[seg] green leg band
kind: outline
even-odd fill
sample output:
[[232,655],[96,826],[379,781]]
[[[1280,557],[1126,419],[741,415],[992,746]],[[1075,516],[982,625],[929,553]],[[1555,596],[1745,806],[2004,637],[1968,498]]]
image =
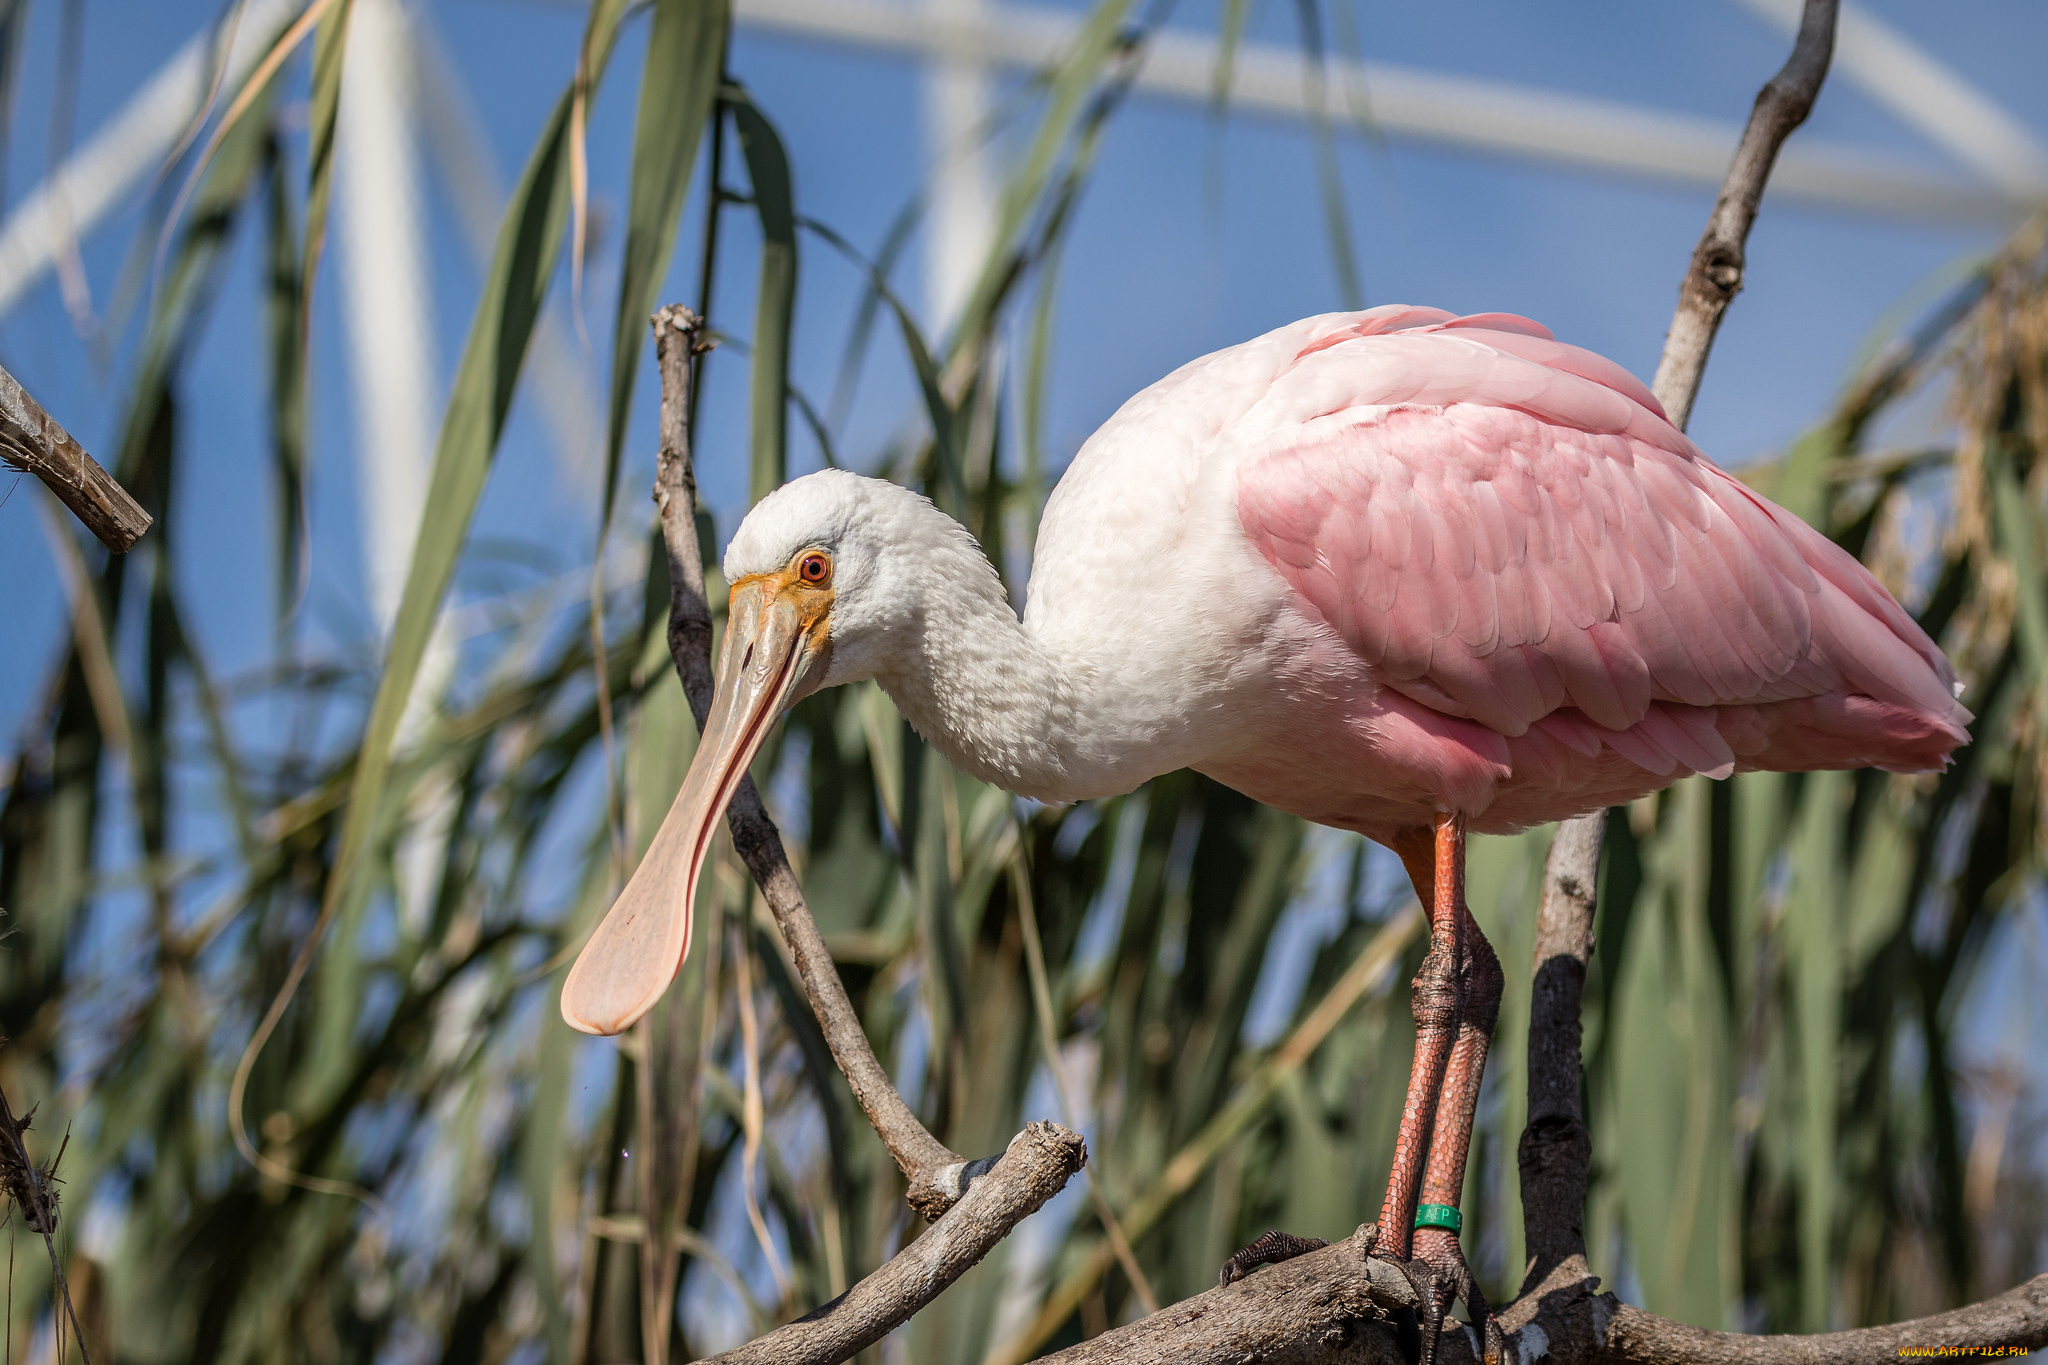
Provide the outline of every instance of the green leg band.
[[1462,1229],[1462,1215],[1455,1206],[1424,1203],[1417,1207],[1413,1227],[1417,1229],[1432,1227],[1446,1228],[1456,1235]]

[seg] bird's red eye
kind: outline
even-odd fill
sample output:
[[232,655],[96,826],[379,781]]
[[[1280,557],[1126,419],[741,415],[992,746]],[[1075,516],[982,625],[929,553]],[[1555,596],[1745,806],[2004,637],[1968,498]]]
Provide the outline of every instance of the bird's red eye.
[[832,567],[829,557],[822,553],[814,552],[803,555],[798,566],[798,574],[806,584],[821,585],[828,581],[831,575]]

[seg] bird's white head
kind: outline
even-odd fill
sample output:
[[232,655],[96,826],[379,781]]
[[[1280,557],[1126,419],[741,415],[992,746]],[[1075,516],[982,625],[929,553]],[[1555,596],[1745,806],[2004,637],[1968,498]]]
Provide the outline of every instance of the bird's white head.
[[880,676],[904,656],[933,598],[933,588],[1003,592],[993,569],[968,531],[922,496],[895,483],[838,470],[823,470],[791,481],[762,500],[745,518],[727,549],[722,568],[733,593],[733,629],[753,623],[755,611],[788,611],[804,622],[804,665],[789,702],[816,689]]
[[1000,581],[968,531],[916,493],[888,482],[829,469],[794,480],[757,504],[738,529],[723,561],[731,595],[715,697],[682,789],[631,880],[580,955],[565,984],[561,1008],[568,1023],[589,1033],[619,1033],[649,1009],[679,969],[690,940],[690,906],[712,832],[778,715],[797,700],[822,687],[886,675],[892,664],[913,653],[933,604],[1003,601]]

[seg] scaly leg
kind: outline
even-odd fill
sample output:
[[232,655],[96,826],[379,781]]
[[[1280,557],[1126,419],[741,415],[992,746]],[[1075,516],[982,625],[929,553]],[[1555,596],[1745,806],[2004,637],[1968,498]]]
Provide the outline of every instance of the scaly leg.
[[1411,1249],[1411,1232],[1432,1130],[1439,1122],[1439,1100],[1459,1028],[1458,970],[1464,955],[1459,912],[1463,897],[1463,820],[1457,815],[1440,815],[1431,830],[1417,830],[1397,838],[1392,845],[1403,860],[1431,922],[1432,943],[1413,982],[1412,1010],[1418,1033],[1407,1094],[1396,1142],[1394,1159],[1378,1225],[1378,1247],[1397,1259],[1407,1260]]
[[1504,1347],[1499,1330],[1461,1252],[1459,1203],[1486,1055],[1497,1019],[1504,979],[1499,960],[1463,901],[1463,843],[1461,830],[1457,842],[1456,915],[1461,956],[1458,975],[1460,1018],[1436,1113],[1413,1244],[1414,1258],[1431,1272],[1422,1276],[1426,1311],[1419,1313],[1424,1362],[1433,1360],[1444,1315],[1454,1297],[1464,1299],[1474,1324],[1484,1332],[1483,1352],[1489,1362],[1501,1359]]
[[[1417,828],[1396,836],[1391,845],[1401,857],[1432,924],[1432,944],[1415,979],[1413,1010],[1418,1032],[1406,1102],[1397,1139],[1394,1163],[1377,1230],[1376,1251],[1406,1264],[1411,1250],[1410,1234],[1432,1128],[1438,1120],[1438,1100],[1458,1032],[1457,970],[1462,957],[1456,908],[1462,904],[1462,818],[1440,815],[1433,828]],[[1231,1284],[1261,1265],[1286,1260],[1324,1244],[1273,1230],[1236,1254],[1221,1268],[1220,1283]]]

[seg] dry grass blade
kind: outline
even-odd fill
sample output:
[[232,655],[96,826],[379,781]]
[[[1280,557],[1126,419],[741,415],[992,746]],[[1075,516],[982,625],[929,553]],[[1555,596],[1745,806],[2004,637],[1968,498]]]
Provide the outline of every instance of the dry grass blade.
[[[1047,1068],[1053,1079],[1065,1124],[1076,1131],[1082,1131],[1078,1108],[1060,1051],[1043,949],[1029,876],[1022,859],[1021,843],[1011,863],[1011,881],[1018,908],[1039,1034]],[[1102,1188],[1097,1163],[1090,1163],[1086,1170],[1091,1199],[1118,1264],[1128,1278],[1148,1314],[1159,1312],[1160,1301],[1139,1263],[1121,1223]]]
[[[1160,1174],[1123,1214],[1123,1225],[1131,1236],[1143,1237],[1176,1200],[1185,1194],[1229,1142],[1240,1134],[1261,1114],[1283,1082],[1296,1073],[1366,993],[1386,978],[1400,955],[1419,933],[1424,920],[1418,907],[1410,907],[1376,933],[1345,972],[1279,1046],[1243,1082],[1229,1103],[1168,1160]],[[1059,1282],[1027,1328],[990,1355],[990,1365],[1014,1365],[1030,1358],[1076,1311],[1114,1261],[1113,1253],[1103,1246]]]
[[181,185],[160,231],[157,253],[158,272],[188,203],[217,152],[292,54],[336,3],[346,6],[351,0],[314,0],[272,44],[245,79],[237,95],[220,118]]

